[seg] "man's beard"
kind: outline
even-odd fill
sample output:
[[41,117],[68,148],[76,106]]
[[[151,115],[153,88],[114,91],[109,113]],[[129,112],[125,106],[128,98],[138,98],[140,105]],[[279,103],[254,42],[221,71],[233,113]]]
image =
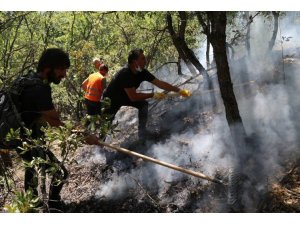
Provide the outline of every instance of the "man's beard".
[[57,77],[54,71],[54,69],[52,69],[48,72],[47,76],[48,78],[48,82],[50,83],[59,84],[61,81],[61,79]]

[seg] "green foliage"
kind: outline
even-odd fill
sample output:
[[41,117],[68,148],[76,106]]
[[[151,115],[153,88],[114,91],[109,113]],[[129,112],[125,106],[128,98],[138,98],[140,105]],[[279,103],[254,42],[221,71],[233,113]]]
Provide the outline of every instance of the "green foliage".
[[[1,32],[0,41],[0,83],[10,83],[17,75],[26,73],[27,69],[35,69],[39,57],[44,49],[51,47],[59,47],[65,49],[69,54],[71,58],[71,65],[67,76],[68,80],[64,81],[62,85],[55,86],[53,95],[56,103],[61,112],[78,120],[83,114],[83,93],[81,89],[81,83],[94,69],[92,65],[92,59],[96,56],[103,58],[105,62],[109,67],[109,75],[108,80],[122,66],[127,63],[127,56],[130,49],[139,47],[145,50],[149,63],[148,68],[152,70],[165,62],[177,60],[177,54],[172,42],[166,29],[165,12],[0,12],[0,28]],[[198,24],[190,12],[189,14],[189,21],[186,32],[186,38],[187,42],[191,48],[198,46],[200,30]]]
[[29,190],[25,192],[21,192],[15,191],[15,196],[11,204],[4,207],[4,210],[11,213],[29,213],[38,212],[40,203],[41,202],[39,198],[39,197],[33,195],[33,191]]
[[7,134],[5,140],[8,142],[15,140],[20,140],[20,128],[16,129],[18,130],[13,130],[12,127],[9,132]]
[[99,135],[101,139],[105,138],[106,135],[111,134],[118,132],[119,131],[115,128],[119,125],[117,124],[113,124],[111,123],[113,115],[105,114],[105,109],[109,108],[110,103],[110,99],[108,98],[103,98],[105,99],[101,100],[102,106],[101,105],[102,109],[101,108],[102,114],[100,115],[86,115],[83,120],[83,124],[87,125],[87,130],[92,133],[96,134],[100,134]]
[[[18,130],[13,130],[12,127],[6,136],[5,141],[8,143],[13,142],[11,143],[15,143],[19,142],[22,143],[20,147],[19,147],[23,152],[21,153],[24,153],[29,149],[32,147],[42,145],[42,144],[41,140],[33,140],[31,137],[32,132],[31,130],[24,127],[23,128],[23,132],[24,132],[23,136],[23,140],[20,135],[20,130],[21,128],[16,129]],[[31,143],[26,140],[31,140],[32,144],[28,144]]]
[[0,186],[2,186],[6,188],[4,189],[10,190],[13,186],[14,183],[12,182],[14,182],[12,178],[9,176],[8,175],[6,172],[7,171],[1,171],[5,168],[0,167]]
[[[66,122],[64,127],[54,127],[46,126],[41,128],[44,133],[44,137],[36,139],[31,139],[29,130],[27,133],[27,138],[23,139],[22,146],[19,147],[22,151],[21,155],[22,154],[33,149],[33,148],[38,149],[39,153],[39,157],[33,157],[33,160],[29,161],[30,162],[24,161],[23,162],[24,167],[36,168],[38,170],[41,177],[46,173],[49,175],[54,175],[57,171],[61,169],[61,164],[72,163],[72,159],[71,154],[75,152],[81,146],[84,141],[84,137],[82,134],[73,132],[74,124],[70,122]],[[40,199],[33,195],[31,191],[24,192],[16,192],[15,195],[16,195],[11,205],[6,206],[6,210],[10,212],[34,212],[40,209],[36,207],[40,204]],[[62,160],[56,161],[51,160],[46,157],[46,151],[50,148],[59,151]],[[33,182],[37,185],[38,177],[35,177]],[[56,180],[57,183],[53,185],[57,185],[63,180]],[[45,182],[45,179],[41,179],[42,182]],[[45,186],[45,183],[40,185]]]
[[44,139],[48,145],[51,145],[55,148],[59,149],[61,158],[63,159],[61,163],[69,162],[69,158],[70,154],[74,153],[79,147],[81,147],[84,142],[85,138],[82,134],[74,132],[75,125],[71,122],[66,120],[65,125],[66,126],[54,127],[47,127],[42,130],[45,134],[45,139]]

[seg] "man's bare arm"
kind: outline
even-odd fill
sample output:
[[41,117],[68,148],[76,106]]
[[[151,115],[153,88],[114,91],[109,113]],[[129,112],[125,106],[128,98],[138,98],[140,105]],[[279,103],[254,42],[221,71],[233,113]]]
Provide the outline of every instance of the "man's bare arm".
[[43,111],[41,113],[42,115],[39,120],[43,123],[43,122],[47,122],[51,125],[49,126],[59,127],[57,126],[62,126],[64,125],[62,121],[60,119],[59,114],[54,108],[53,110]]

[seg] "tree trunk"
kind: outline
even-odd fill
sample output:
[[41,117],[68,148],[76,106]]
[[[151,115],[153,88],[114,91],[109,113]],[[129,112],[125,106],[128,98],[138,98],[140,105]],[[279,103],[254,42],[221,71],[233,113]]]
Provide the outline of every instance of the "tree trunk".
[[275,42],[278,31],[279,14],[279,12],[272,11],[272,12],[274,19],[274,27],[272,37],[269,43],[269,51],[271,51],[273,49]]
[[[183,60],[192,74],[196,74],[196,71],[191,63],[187,57],[185,53],[181,47],[181,42],[184,41],[180,38],[182,35],[183,34],[176,35],[176,34],[173,27],[172,18],[170,13],[167,13],[166,17],[167,25],[168,30],[172,39],[174,45],[177,50],[178,53],[180,58]],[[179,30],[182,31],[182,30],[183,29]]]
[[239,111],[238,106],[233,89],[228,63],[226,52],[226,12],[208,12],[208,15],[211,22],[211,32],[208,36],[213,48],[214,57],[216,61],[218,79],[220,88],[221,95],[224,103],[226,115],[227,120],[230,128],[231,134],[235,143],[236,149],[241,150],[244,148],[243,142],[246,134]]
[[[210,50],[210,43],[208,38],[207,37],[206,44],[206,59],[207,69],[209,69],[210,65],[210,58],[209,54]],[[207,17],[207,22],[209,25],[209,20]]]
[[226,46],[228,55],[227,53],[227,55],[230,59],[234,60],[235,55],[235,51],[231,44],[227,43]]
[[[185,40],[185,31],[187,18],[186,13],[181,11],[182,12],[179,12],[180,21],[181,21],[179,33],[180,41],[181,39],[180,44],[179,42],[181,48],[188,59],[196,68],[203,76],[206,81],[207,84],[208,82],[209,77],[207,72],[200,62],[199,61],[192,50],[189,48]],[[207,86],[209,86],[208,84]]]
[[178,75],[183,75],[182,70],[181,63],[181,59],[179,55],[177,65],[178,71]]
[[208,70],[210,67],[210,58],[209,54],[210,50],[210,44],[207,38],[206,45],[206,65]]
[[250,26],[253,20],[251,14],[249,17],[249,12],[246,12],[247,18],[247,30],[246,34],[245,43],[248,55],[249,56],[251,56],[250,47]]
[[[171,36],[174,44],[179,54],[179,55],[184,61],[186,63],[192,74],[197,74],[193,67],[197,67],[196,68],[203,77],[204,89],[207,90],[211,90],[213,89],[213,85],[208,74],[206,70],[199,61],[192,50],[189,48],[185,40],[185,34],[187,21],[187,17],[186,12],[181,11],[177,13],[179,13],[180,21],[180,25],[178,30],[178,34],[176,34],[173,28],[172,22],[172,18],[170,13],[167,13],[166,20],[167,18],[167,26]],[[217,108],[216,107],[216,101],[215,96],[213,92],[211,92],[209,96],[212,106],[213,109]]]
[[[253,196],[255,189],[254,181],[249,180],[249,184],[243,180],[248,178],[247,174],[252,173],[252,163],[249,167],[249,159],[254,155],[252,150],[246,142],[246,134],[241,117],[239,113],[238,105],[235,96],[231,79],[230,74],[226,52],[226,12],[208,12],[208,15],[211,21],[211,32],[208,36],[213,47],[214,57],[216,61],[218,79],[222,98],[224,103],[226,115],[235,149],[234,153],[236,154],[235,161],[229,174],[228,187],[228,197],[227,201],[231,212],[243,212],[251,204],[256,201],[245,201],[243,196]],[[257,162],[254,168],[261,168],[258,162]]]

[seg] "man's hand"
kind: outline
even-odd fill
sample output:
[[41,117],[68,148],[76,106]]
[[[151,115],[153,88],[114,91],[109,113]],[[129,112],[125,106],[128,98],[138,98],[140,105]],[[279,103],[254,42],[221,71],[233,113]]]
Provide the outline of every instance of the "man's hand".
[[153,98],[157,100],[161,100],[165,98],[166,96],[166,94],[164,93],[155,92]]
[[186,89],[181,89],[179,92],[179,93],[181,96],[187,98],[185,97],[190,97],[191,95],[190,91]]

